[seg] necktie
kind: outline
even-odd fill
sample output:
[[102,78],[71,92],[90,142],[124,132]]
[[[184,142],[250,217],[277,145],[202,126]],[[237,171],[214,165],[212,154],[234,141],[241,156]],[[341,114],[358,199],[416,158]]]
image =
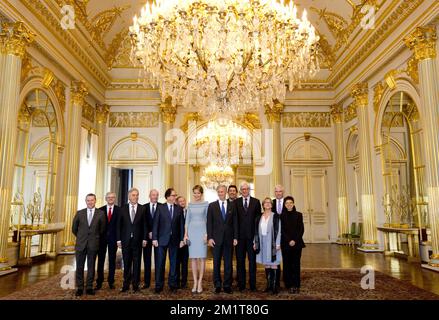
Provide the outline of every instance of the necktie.
[[88,226],[92,225],[91,224],[92,218],[92,209],[89,209],[88,218]]
[[155,204],[153,204],[152,207],[152,218],[154,218],[155,214]]
[[277,212],[279,214],[281,214],[282,210],[281,204],[281,200],[280,199],[276,200],[278,201]]
[[221,210],[222,214],[222,217],[225,222],[226,219],[226,213],[224,205],[224,202],[222,202]]
[[108,216],[108,222],[110,222],[112,217],[112,209],[113,208],[109,207]]
[[244,198],[244,208],[246,212],[248,208],[247,198]]
[[170,204],[169,208],[171,220],[173,219],[173,206],[171,205]]
[[134,209],[134,205],[132,205],[131,208],[131,222],[133,223],[135,215],[136,214]]

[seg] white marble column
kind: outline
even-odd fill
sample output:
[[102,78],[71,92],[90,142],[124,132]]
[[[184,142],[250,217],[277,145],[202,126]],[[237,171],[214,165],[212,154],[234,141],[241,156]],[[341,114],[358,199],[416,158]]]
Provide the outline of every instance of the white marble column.
[[373,177],[371,156],[372,152],[369,129],[369,124],[368,107],[369,103],[368,94],[368,85],[365,81],[354,85],[351,92],[357,112],[358,122],[359,148],[359,158],[361,189],[361,204],[363,219],[362,243],[358,250],[365,252],[372,252],[383,251],[379,248],[376,224],[375,201],[373,187]]
[[337,199],[338,221],[338,238],[337,243],[343,244],[343,234],[349,233],[349,220],[347,196],[346,179],[345,156],[345,150],[343,130],[343,104],[336,104],[331,107],[331,113],[335,128],[336,146],[336,159],[337,181]]
[[275,186],[279,184],[284,185],[282,174],[282,158],[281,135],[281,116],[284,109],[284,105],[278,102],[271,108],[267,106],[265,112],[269,125],[272,130],[273,144],[271,159],[273,161],[272,172],[270,176],[270,192],[274,193]]
[[0,32],[0,273],[7,273],[13,271],[8,263],[7,253],[10,221],[10,212],[14,174],[14,164],[16,156],[17,123],[19,110],[19,101],[20,83],[22,60],[27,47],[33,40],[34,36],[25,26],[22,22],[4,23]]
[[160,111],[162,116],[163,128],[163,139],[165,148],[164,152],[164,156],[162,158],[162,164],[164,167],[164,177],[165,175],[164,184],[164,189],[168,188],[173,187],[174,182],[173,175],[174,167],[167,159],[166,153],[169,146],[170,146],[170,142],[166,142],[165,139],[166,133],[173,128],[173,124],[174,124],[177,111],[176,107],[172,105],[170,97],[166,101],[160,104]]
[[436,60],[437,53],[436,48],[437,36],[435,27],[418,27],[410,36],[405,39],[406,44],[414,53],[415,57],[418,61],[421,99],[422,103],[420,110],[424,133],[424,141],[426,160],[425,168],[428,199],[429,223],[430,224],[432,253],[429,263],[430,266],[439,270],[439,155],[439,81],[438,68]]
[[74,253],[75,240],[71,230],[74,216],[77,210],[79,186],[80,160],[81,129],[82,115],[82,109],[85,102],[85,98],[88,94],[88,90],[84,82],[80,81],[72,81],[71,85],[70,108],[68,115],[68,140],[66,156],[65,181],[64,216],[65,228],[63,234],[62,249],[61,253]]
[[104,104],[96,104],[96,118],[97,124],[98,144],[97,156],[96,179],[96,192],[95,190],[97,201],[96,206],[99,207],[105,204],[105,196],[106,192],[105,187],[106,157],[106,130],[109,112],[110,109],[108,105]]

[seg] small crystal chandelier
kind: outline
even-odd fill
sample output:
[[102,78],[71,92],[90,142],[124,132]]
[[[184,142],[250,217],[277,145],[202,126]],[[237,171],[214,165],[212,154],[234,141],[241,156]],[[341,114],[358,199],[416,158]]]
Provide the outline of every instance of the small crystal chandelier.
[[239,164],[240,160],[241,152],[244,148],[249,148],[251,140],[247,130],[239,126],[229,119],[223,118],[219,118],[214,120],[209,121],[207,125],[197,132],[195,142],[198,152],[204,160],[212,164],[213,163],[220,167],[226,167],[233,164]]
[[318,53],[318,37],[304,10],[301,19],[297,18],[297,9],[291,0],[288,5],[281,4],[274,0],[155,0],[142,8],[140,17],[135,16],[130,31],[132,46],[131,58],[134,65],[143,67],[145,84],[160,88],[163,102],[168,97],[172,97],[172,104],[190,108],[197,108],[202,115],[208,117],[218,113],[226,113],[236,115],[257,110],[267,105],[272,106],[274,100],[284,103],[287,84],[290,91],[305,78],[314,76],[319,70]]
[[215,164],[210,164],[204,171],[204,175],[200,178],[201,182],[206,188],[211,189],[216,189],[219,185],[223,185],[228,186],[233,183],[234,175],[233,169],[229,166],[219,166]]

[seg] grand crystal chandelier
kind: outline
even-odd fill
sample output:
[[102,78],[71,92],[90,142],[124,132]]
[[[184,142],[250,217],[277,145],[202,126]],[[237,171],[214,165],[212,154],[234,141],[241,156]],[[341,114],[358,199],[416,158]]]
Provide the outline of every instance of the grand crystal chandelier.
[[206,117],[217,113],[240,114],[258,109],[267,105],[272,106],[274,100],[284,102],[286,94],[286,84],[291,91],[301,80],[314,75],[319,71],[318,52],[318,37],[304,10],[301,19],[297,18],[297,9],[291,0],[288,5],[281,4],[274,0],[157,0],[147,3],[141,11],[140,17],[135,16],[130,31],[132,46],[131,60],[135,65],[143,67],[144,71],[143,75],[145,84],[159,88],[163,99],[171,97],[173,106],[178,105],[189,108],[196,108]]

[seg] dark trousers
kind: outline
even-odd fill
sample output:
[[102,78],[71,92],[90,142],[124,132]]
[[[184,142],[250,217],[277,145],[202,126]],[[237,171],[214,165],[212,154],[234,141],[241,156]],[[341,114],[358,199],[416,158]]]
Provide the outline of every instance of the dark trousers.
[[[144,283],[145,287],[150,287],[151,277],[152,255],[153,246],[152,245],[152,240],[149,240],[146,247],[143,248],[143,253],[144,273]],[[154,251],[155,261],[157,261],[157,248],[154,247]]]
[[189,249],[187,245],[183,246],[183,247],[178,249],[177,258],[177,284],[181,287],[185,287],[187,284],[188,271],[189,255]]
[[[232,279],[233,267],[232,263],[233,247],[232,243],[227,243],[223,242],[222,244],[216,244],[213,249],[213,269],[214,277],[213,275],[214,284],[215,288],[221,288],[222,286],[225,288],[230,288],[232,284]],[[222,282],[221,275],[221,264],[222,258],[224,261],[224,282]]]
[[141,262],[141,258],[142,248],[141,243],[134,243],[131,239],[128,244],[122,246],[122,250],[124,269],[124,275],[123,288],[128,288],[132,282],[133,288],[138,288],[140,283]]
[[282,247],[283,271],[283,277],[286,289],[289,289],[293,287],[300,288],[300,279],[301,267],[300,262],[301,258],[302,248],[298,248],[287,246]]
[[108,243],[104,241],[100,243],[98,255],[97,260],[97,279],[96,281],[97,285],[102,285],[104,278],[104,268],[107,251],[108,249],[108,257],[109,265],[108,276],[107,280],[109,284],[114,284],[114,280],[116,265],[117,243]]
[[85,262],[87,259],[87,270],[86,289],[93,289],[93,284],[95,272],[95,266],[97,251],[93,250],[86,249],[82,251],[75,251],[76,261],[76,285],[77,289],[84,289],[84,270]]
[[170,244],[169,246],[159,246],[157,252],[157,256],[155,272],[155,289],[163,289],[164,285],[164,279],[166,260],[167,253],[169,250],[169,255],[170,265],[168,279],[168,286],[171,288],[177,288],[178,284],[177,283],[177,263],[178,247]]
[[256,289],[256,256],[255,252],[253,248],[253,239],[239,239],[237,247],[237,258],[238,280],[238,285],[240,289],[245,289],[246,283],[246,256],[248,256],[249,266],[249,281],[250,289]]

